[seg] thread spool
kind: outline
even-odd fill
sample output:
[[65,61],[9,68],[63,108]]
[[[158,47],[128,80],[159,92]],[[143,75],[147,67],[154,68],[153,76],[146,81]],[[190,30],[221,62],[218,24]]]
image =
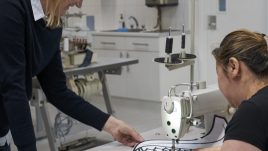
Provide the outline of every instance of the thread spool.
[[66,52],[70,51],[69,50],[69,38],[64,38],[64,45],[63,50]]
[[171,36],[171,26],[169,29],[169,35],[166,39],[166,45],[165,52],[166,54],[164,62],[167,63],[171,63],[172,62],[170,54],[172,53],[173,42],[173,38]]
[[95,79],[91,81],[87,81],[86,84],[85,88],[87,92],[85,96],[83,97],[87,100],[89,100],[91,96],[98,94],[100,94],[101,90],[102,90],[102,86],[100,81],[97,79]]

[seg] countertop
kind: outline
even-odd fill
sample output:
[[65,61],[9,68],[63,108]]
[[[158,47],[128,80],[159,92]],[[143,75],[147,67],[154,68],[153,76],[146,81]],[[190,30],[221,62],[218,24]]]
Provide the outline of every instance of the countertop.
[[[149,31],[133,32],[124,32],[108,31],[94,31],[96,32],[92,32],[92,36],[112,36],[129,37],[156,37],[154,38],[162,37],[166,37],[170,34],[167,32],[161,32],[153,31],[155,32]],[[181,35],[181,31],[172,31],[171,34],[171,36],[177,36]]]
[[[130,147],[128,147],[123,145],[118,142],[114,141],[116,142],[113,142],[103,145],[93,148],[92,148],[85,151],[131,151],[134,149]],[[168,139],[165,134],[163,129],[161,128],[157,128],[141,134],[144,139],[146,140],[155,139]]]
[[[177,148],[194,148],[192,149],[201,148],[205,148],[209,147],[222,145],[225,133],[225,127],[227,126],[227,122],[225,118],[223,117],[218,116],[214,116],[212,128],[206,132],[205,133],[205,129],[194,126],[191,126],[186,134],[181,138],[179,143],[175,144]],[[163,148],[167,149],[172,147],[171,139],[167,138],[167,136],[163,129],[163,128],[160,127],[141,134],[145,140],[145,142],[138,144],[135,148],[135,150],[145,150],[155,148],[157,145],[157,148]],[[113,142],[104,145],[87,150],[88,151],[133,151],[133,148],[124,146],[120,144],[117,142]]]
[[[86,150],[87,151],[133,151],[133,149],[132,147],[128,147],[121,144],[117,142],[113,142],[93,148]],[[141,134],[144,139],[147,140],[170,140],[171,143],[171,139],[168,138],[162,127],[161,127],[159,128],[158,128],[145,132]],[[202,136],[204,131],[201,129],[195,128],[191,128],[189,133],[184,136],[185,139],[190,138],[194,136]]]

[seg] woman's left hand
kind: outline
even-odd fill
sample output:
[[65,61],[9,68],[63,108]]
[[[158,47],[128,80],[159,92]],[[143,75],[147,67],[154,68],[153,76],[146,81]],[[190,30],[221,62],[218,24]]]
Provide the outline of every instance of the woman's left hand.
[[139,143],[145,140],[140,136],[140,134],[136,132],[133,128],[129,126],[125,123],[122,121],[115,118],[111,116],[110,116],[105,125],[104,126],[104,130],[109,133],[113,136],[115,140],[125,145],[132,147],[138,143]]

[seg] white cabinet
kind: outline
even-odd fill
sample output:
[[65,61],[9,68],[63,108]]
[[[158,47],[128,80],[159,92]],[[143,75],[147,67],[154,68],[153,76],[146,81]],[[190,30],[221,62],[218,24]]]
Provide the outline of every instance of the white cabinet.
[[127,97],[138,99],[149,100],[158,100],[159,98],[159,89],[157,89],[158,85],[159,85],[157,81],[159,80],[159,74],[156,73],[160,70],[158,70],[158,64],[157,64],[153,62],[153,58],[158,57],[158,53],[156,52],[144,52],[130,51],[126,53],[132,58],[138,58],[140,63],[129,67],[127,70],[127,83],[126,81],[127,87]]
[[158,41],[159,43],[159,38],[145,37],[129,37],[125,39],[126,49],[130,50],[141,51],[148,51],[159,52]]
[[[120,75],[109,75],[108,73],[107,77],[106,75],[110,92],[111,95],[114,96],[127,97],[126,94],[126,70],[125,68],[127,67],[122,67],[122,74]],[[121,58],[123,57],[123,53],[122,51],[112,50],[109,51],[105,50],[97,50],[98,57],[99,56],[104,57],[108,57]]]
[[[137,58],[139,61],[139,63],[134,65],[126,66],[122,68],[122,75],[107,75],[108,85],[112,96],[138,99],[142,100],[161,101],[162,97],[167,94],[169,88],[173,85],[182,82],[189,82],[189,68],[179,69],[175,71],[169,71],[165,68],[163,64],[160,64],[153,62],[153,59],[160,56],[163,56],[165,47],[165,36],[139,35],[118,35],[114,35],[110,33],[106,35],[103,33],[99,34],[93,34],[93,51],[99,55],[97,56],[104,57],[127,58]],[[178,51],[179,36],[174,38],[174,50]]]
[[116,37],[116,38],[109,36],[94,36],[93,39],[93,45],[94,45],[93,47],[98,49],[102,49],[117,50],[121,50],[125,48],[125,44],[121,42],[125,40],[124,39],[123,37]]

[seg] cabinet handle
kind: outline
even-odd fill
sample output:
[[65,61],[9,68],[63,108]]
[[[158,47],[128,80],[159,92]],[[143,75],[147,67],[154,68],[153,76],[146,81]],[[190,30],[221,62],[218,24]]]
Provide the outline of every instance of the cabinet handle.
[[120,58],[123,58],[123,54],[124,53],[120,52]]
[[126,67],[127,69],[126,68],[127,72],[130,72],[130,67],[129,66]]
[[133,45],[140,46],[149,46],[149,44],[147,43],[132,43]]
[[[127,69],[126,68],[127,72],[130,72],[130,67],[129,66],[126,67]],[[130,55],[127,51],[126,58],[130,58]]]
[[101,42],[101,44],[106,45],[116,45],[116,43],[114,42]]

